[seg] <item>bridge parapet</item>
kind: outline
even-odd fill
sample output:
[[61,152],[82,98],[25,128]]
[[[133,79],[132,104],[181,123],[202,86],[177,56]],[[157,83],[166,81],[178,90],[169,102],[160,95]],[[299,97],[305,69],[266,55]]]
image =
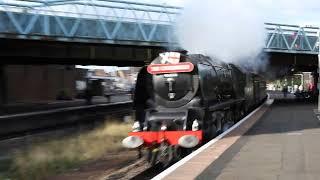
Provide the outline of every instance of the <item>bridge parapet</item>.
[[279,24],[265,23],[266,29],[268,34],[265,49],[265,51],[270,52],[278,52],[291,53],[312,54],[318,54],[319,48],[318,44],[319,42],[319,27],[303,27],[292,25]]
[[176,42],[172,28],[172,24],[175,20],[181,8],[172,6],[131,2],[119,0],[53,0],[49,1],[41,0],[17,0],[13,1],[7,0],[0,0],[0,37],[5,38],[34,39],[50,40],[74,42],[102,43],[115,44],[157,46],[164,46]]
[[[107,44],[126,45],[156,47],[178,46],[177,40],[174,30],[174,25],[177,21],[177,17],[184,10],[180,7],[164,5],[141,3],[123,0],[0,0],[0,38],[11,39],[21,39],[66,42],[96,43]],[[298,53],[303,54],[317,54],[319,50],[318,44],[319,40],[319,27],[304,27],[282,24],[265,23],[267,33],[267,37],[265,47],[266,52]]]

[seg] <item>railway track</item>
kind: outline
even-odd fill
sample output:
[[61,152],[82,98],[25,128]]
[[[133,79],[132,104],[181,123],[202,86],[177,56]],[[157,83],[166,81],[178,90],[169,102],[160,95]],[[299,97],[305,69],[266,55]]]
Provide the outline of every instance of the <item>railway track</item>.
[[62,108],[51,110],[33,112],[8,115],[0,116],[0,123],[4,125],[0,125],[0,141],[8,140],[15,138],[21,138],[37,134],[40,134],[51,131],[55,131],[61,129],[65,129],[88,124],[93,123],[98,123],[104,121],[106,115],[111,116],[120,116],[132,113],[132,101],[127,101],[125,102],[116,103],[100,104],[86,106]]
[[106,176],[100,178],[100,180],[119,180],[117,179],[126,180],[147,180],[151,179],[161,172],[167,169],[160,165],[159,163],[152,167],[149,165],[148,164],[146,159],[142,158],[141,158],[134,163],[128,166],[122,168]]
[[[115,172],[101,179],[102,180],[114,180],[118,179],[125,180],[131,179],[132,180],[148,180],[153,178],[171,166],[172,164],[170,166],[166,167],[161,166],[161,164],[159,163],[152,167],[148,166],[148,162],[144,159],[139,159],[141,160],[138,160],[134,163]],[[237,123],[236,123],[225,132],[220,134],[209,142],[216,141],[227,134],[234,128],[238,126]],[[244,116],[243,119],[239,120],[239,122],[244,119],[251,113],[260,107],[258,105],[264,104],[261,101],[255,108]],[[203,144],[202,146],[198,147],[195,151],[205,145],[207,144]]]
[[[137,179],[141,180],[146,179],[151,179],[159,174],[167,168],[162,167],[160,164],[158,164],[152,167],[149,166],[145,159],[141,159],[137,160],[133,163],[120,169],[114,171],[110,174],[106,174],[104,177],[98,178],[101,179],[106,180],[106,179],[110,180],[117,179]],[[122,108],[113,108],[112,107],[113,111],[109,110],[108,113],[117,114],[122,114],[127,110],[131,111],[130,107],[126,109]],[[26,136],[33,136],[31,135],[30,134]],[[96,112],[92,115],[97,114]],[[106,113],[108,111],[103,111]],[[17,139],[19,138],[14,138]]]

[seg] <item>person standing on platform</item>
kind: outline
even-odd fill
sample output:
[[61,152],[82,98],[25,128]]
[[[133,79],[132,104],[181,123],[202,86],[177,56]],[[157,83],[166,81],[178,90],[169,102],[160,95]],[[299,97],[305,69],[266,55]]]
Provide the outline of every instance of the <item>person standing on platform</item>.
[[92,92],[90,87],[88,85],[85,91],[85,96],[87,106],[88,105],[92,105]]
[[288,89],[286,85],[284,85],[282,90],[284,98],[286,98],[287,97]]

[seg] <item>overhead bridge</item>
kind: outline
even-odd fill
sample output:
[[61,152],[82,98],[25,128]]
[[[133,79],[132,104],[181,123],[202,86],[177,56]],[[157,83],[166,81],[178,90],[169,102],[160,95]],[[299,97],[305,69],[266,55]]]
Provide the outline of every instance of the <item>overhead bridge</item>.
[[9,58],[13,56],[32,57],[32,60],[41,59],[37,62],[43,62],[45,57],[48,62],[76,63],[81,64],[129,65],[142,64],[146,61],[150,61],[160,51],[170,46],[177,46],[177,41],[173,33],[173,25],[181,9],[180,7],[141,3],[113,0],[53,0],[49,1],[39,0],[17,0],[13,1],[9,0],[0,0],[0,43],[4,45],[0,50],[0,56],[4,56]]
[[294,25],[279,24],[265,23],[267,33],[268,33],[266,42],[265,47],[265,51],[268,52],[294,53],[305,54],[318,54],[319,50],[319,27],[302,27]]
[[[9,58],[15,56],[27,58],[31,61],[41,59],[36,62],[55,62],[84,64],[127,65],[142,64],[149,61],[161,51],[173,47],[178,47],[177,38],[174,31],[174,26],[183,9],[179,7],[155,4],[139,3],[131,1],[116,0],[15,0],[0,0],[0,42],[2,45],[0,49],[0,56]],[[291,25],[266,23],[265,26],[268,34],[265,46],[265,52],[273,52],[307,54],[317,54],[319,38],[318,35],[319,27],[302,27]]]
[[21,2],[17,3],[11,3],[5,2],[0,3],[0,19],[1,21],[0,30],[2,38],[13,38],[37,40],[48,40],[74,42],[114,44],[144,46],[165,46],[176,41],[172,32],[172,25],[180,9],[179,7],[165,6],[152,4],[136,3],[123,1],[109,0],[97,0],[85,1],[61,0],[47,1],[26,0],[29,4]]

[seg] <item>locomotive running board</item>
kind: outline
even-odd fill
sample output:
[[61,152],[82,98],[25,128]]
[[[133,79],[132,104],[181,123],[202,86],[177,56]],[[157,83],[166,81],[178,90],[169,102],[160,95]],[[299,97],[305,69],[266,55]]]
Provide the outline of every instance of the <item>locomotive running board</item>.
[[[187,166],[188,161],[193,160],[194,157],[198,155],[205,150],[214,145],[226,136],[230,134],[234,131],[238,129],[243,128],[241,132],[237,136],[233,136],[229,144],[225,145],[224,146],[219,153],[220,154],[212,154],[216,160],[217,159],[218,159],[220,155],[221,155],[233,144],[246,132],[257,122],[272,104],[273,103],[273,99],[267,99],[266,101],[252,112],[245,117],[229,129],[215,138],[210,141],[195,151],[176,163],[164,171],[153,178],[151,179],[153,180],[166,179],[178,179],[179,173],[172,173],[177,170],[182,166]],[[193,169],[191,173],[193,174],[188,177],[191,179],[195,179],[207,166],[201,166],[204,168],[198,168],[200,169],[193,168]],[[204,165],[205,162],[202,162],[202,165]],[[210,162],[208,165],[213,162]]]
[[242,103],[246,100],[243,98],[239,99],[232,99],[225,102],[219,103],[220,104],[213,106],[215,107],[210,107],[209,110],[212,111],[213,111],[227,107],[229,107],[231,103],[232,104]]

